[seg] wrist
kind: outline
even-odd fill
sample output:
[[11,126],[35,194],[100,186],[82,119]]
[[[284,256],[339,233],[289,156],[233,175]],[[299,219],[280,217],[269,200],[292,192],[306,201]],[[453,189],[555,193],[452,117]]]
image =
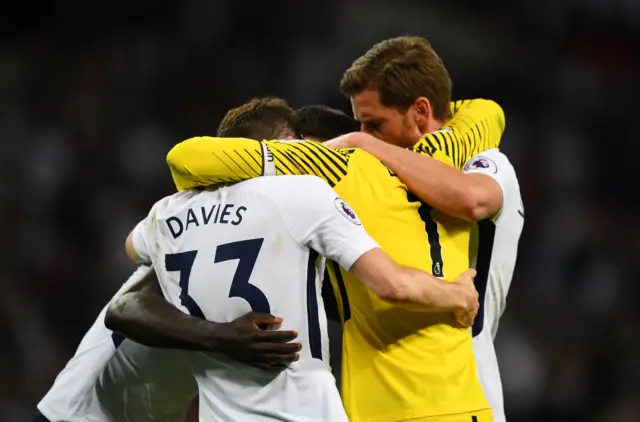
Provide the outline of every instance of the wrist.
[[472,300],[470,292],[470,289],[466,286],[456,282],[451,285],[455,288],[453,305],[456,311],[466,311],[470,309]]
[[212,322],[203,319],[194,324],[195,336],[198,346],[202,349],[211,352],[222,352],[221,345],[224,344],[224,333],[223,326],[226,324]]

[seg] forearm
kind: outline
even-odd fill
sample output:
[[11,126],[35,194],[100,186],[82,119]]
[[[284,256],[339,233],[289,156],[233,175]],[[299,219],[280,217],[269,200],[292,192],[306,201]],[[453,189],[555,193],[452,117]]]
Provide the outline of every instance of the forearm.
[[128,292],[114,300],[109,306],[105,320],[105,324],[109,329],[123,333],[129,339],[151,347],[196,350],[211,350],[211,343],[215,341],[212,334],[217,324],[185,314],[168,302],[162,296],[141,292]]
[[419,270],[399,265],[380,249],[376,248],[362,255],[349,270],[357,277],[379,298],[400,307],[411,310],[427,312],[445,312],[460,309],[465,303],[463,295],[458,295],[456,283],[448,283]]
[[397,147],[378,140],[366,138],[361,143],[361,147],[379,159],[394,172],[421,201],[446,214],[473,222],[484,217],[492,211],[486,205],[482,197],[482,187],[478,183],[478,179],[464,174],[452,167],[440,162],[436,159]]
[[205,186],[224,182],[244,180],[262,175],[262,148],[259,141],[241,138],[227,138],[195,137],[181,142],[173,147],[167,155],[167,163],[170,168],[176,186],[179,191],[196,187]]
[[264,175],[316,175],[331,184],[336,184],[347,171],[347,157],[342,153],[312,142],[285,142],[269,141],[263,142],[242,138],[225,138],[195,137],[177,144],[167,155],[167,162],[178,190],[182,190],[225,182],[237,182]]
[[443,281],[431,275],[416,269],[405,267],[397,279],[399,288],[395,289],[395,297],[390,297],[388,300],[405,309],[416,311],[429,312],[448,312],[463,309],[467,306],[464,293],[456,283],[451,283]]
[[281,175],[313,175],[319,177],[331,185],[337,184],[347,172],[348,155],[340,151],[332,149],[318,143],[309,141],[293,142],[266,141],[265,144],[269,149],[272,155],[276,170],[276,174]]

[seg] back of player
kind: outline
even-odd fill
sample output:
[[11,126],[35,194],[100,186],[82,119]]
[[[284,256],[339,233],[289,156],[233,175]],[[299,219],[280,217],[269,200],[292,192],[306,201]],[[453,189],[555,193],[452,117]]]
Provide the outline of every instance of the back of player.
[[158,202],[152,209],[144,226],[138,226],[132,235],[137,252],[149,251],[164,293],[168,300],[192,314],[216,321],[230,321],[251,310],[275,314],[283,318],[282,328],[297,331],[303,347],[298,361],[280,373],[271,373],[244,366],[223,357],[197,353],[191,355],[192,366],[200,389],[200,420],[249,421],[283,420],[290,421],[347,421],[344,410],[328,365],[326,319],[320,293],[324,262],[317,253],[332,257],[348,268],[365,252],[377,246],[374,241],[360,242],[352,230],[362,230],[358,219],[327,184],[314,176],[286,176],[257,179],[214,190],[181,192]]
[[[380,300],[352,275],[330,263],[329,268],[344,322],[342,380],[343,400],[351,421],[394,421],[407,420],[452,421],[452,414],[470,422],[473,415],[481,422],[490,420],[490,410],[477,374],[469,330],[456,325],[451,314],[412,312]],[[355,150],[350,157],[348,174],[335,185],[335,190],[351,204],[369,233],[392,258],[401,264],[423,270],[451,281],[468,268],[470,224],[435,212],[412,196],[404,184],[373,156],[361,150]]]
[[483,174],[493,178],[501,187],[503,198],[502,209],[492,219],[479,222],[477,233],[477,253],[473,254],[477,256],[475,265],[477,272],[475,283],[480,296],[480,309],[472,329],[474,353],[479,377],[486,397],[493,409],[494,421],[499,422],[505,421],[503,396],[498,364],[493,341],[497,332],[499,320],[505,308],[507,295],[511,282],[516,262],[519,240],[524,224],[524,210],[518,181],[513,167],[506,156],[497,149],[491,149],[480,154],[469,160],[464,167],[463,172]]
[[[107,329],[104,324],[106,305],[82,340],[75,354],[59,374],[51,388],[36,407],[50,422],[78,422],[82,421],[103,422],[116,422],[127,420],[143,422],[147,421],[182,422],[189,405],[198,392],[183,351],[151,348],[131,341]],[[140,281],[151,268],[142,265],[123,285],[113,298],[118,297],[132,285]]]

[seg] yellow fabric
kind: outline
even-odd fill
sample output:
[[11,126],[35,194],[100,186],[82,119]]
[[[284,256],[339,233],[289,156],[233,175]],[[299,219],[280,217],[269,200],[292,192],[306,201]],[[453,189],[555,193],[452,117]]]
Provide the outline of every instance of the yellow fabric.
[[[456,328],[451,315],[407,311],[380,300],[349,273],[332,264],[329,268],[344,324],[342,390],[345,407],[351,421],[388,422],[473,412],[489,408],[477,376],[469,329]],[[317,143],[264,141],[272,153],[277,174],[312,174],[323,178],[355,209],[367,231],[393,259],[404,265],[419,268],[450,281],[469,267],[469,248],[470,224],[442,214],[421,203],[408,192],[406,186],[373,156],[361,150],[333,150]],[[250,139],[201,137],[187,140],[176,146],[167,157],[178,190],[224,182],[239,181],[263,175],[262,150],[259,142]],[[460,168],[471,157],[485,149],[498,147],[504,126],[504,114],[496,103],[484,99],[452,103],[453,119],[439,132],[425,135],[413,149]]]

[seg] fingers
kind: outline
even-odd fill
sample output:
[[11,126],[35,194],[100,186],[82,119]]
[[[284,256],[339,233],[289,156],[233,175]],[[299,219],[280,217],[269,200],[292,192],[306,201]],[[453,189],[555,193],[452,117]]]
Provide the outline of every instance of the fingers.
[[477,273],[475,269],[469,268],[471,269],[466,270],[461,276],[462,278],[474,280],[473,279],[476,277]]
[[272,366],[283,365],[287,365],[291,363],[299,360],[299,354],[295,353],[296,354],[274,354],[268,353],[266,354],[261,354],[255,357],[257,358],[255,359]]
[[242,318],[247,318],[251,320],[255,324],[259,326],[262,325],[277,325],[282,323],[282,318],[273,316],[272,314],[254,312],[250,312]]
[[301,343],[279,343],[259,342],[251,345],[251,349],[256,351],[273,353],[278,354],[292,354],[298,352],[302,349]]
[[476,316],[477,312],[461,312],[455,314],[456,320],[461,326],[466,327],[470,327],[472,326]]
[[298,334],[296,331],[289,330],[285,331],[275,330],[261,330],[251,334],[254,337],[252,337],[255,341],[268,342],[277,342],[284,343],[289,342],[297,338]]
[[242,360],[247,364],[264,370],[281,370],[287,368],[290,364],[299,360],[299,354],[296,353],[292,354],[281,354],[267,353],[265,354],[257,354]]
[[463,273],[459,275],[456,279],[456,282],[466,285],[473,285],[474,279],[476,275],[477,274],[475,269],[468,269]]

